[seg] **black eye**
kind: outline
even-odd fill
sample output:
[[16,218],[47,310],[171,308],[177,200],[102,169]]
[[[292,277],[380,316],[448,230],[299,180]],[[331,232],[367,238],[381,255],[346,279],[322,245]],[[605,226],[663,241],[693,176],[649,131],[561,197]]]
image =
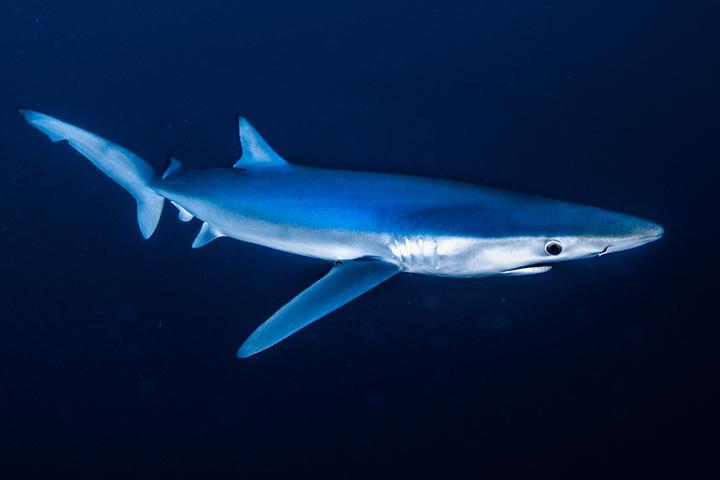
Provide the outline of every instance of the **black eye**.
[[563,250],[562,245],[558,242],[554,240],[550,241],[546,244],[545,249],[546,253],[553,256],[559,255],[562,251]]

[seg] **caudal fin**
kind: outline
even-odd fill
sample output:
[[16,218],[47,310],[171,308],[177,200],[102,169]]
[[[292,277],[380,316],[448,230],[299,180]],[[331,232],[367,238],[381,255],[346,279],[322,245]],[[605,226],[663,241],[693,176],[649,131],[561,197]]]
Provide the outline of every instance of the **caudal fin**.
[[31,110],[19,109],[26,121],[47,135],[53,142],[66,141],[75,149],[87,158],[102,171],[128,191],[136,199],[138,221],[141,232],[144,238],[149,238],[153,233],[159,221],[164,203],[164,198],[155,192],[152,185],[156,177],[156,172],[143,159],[126,149],[90,132],[61,121],[57,119]]

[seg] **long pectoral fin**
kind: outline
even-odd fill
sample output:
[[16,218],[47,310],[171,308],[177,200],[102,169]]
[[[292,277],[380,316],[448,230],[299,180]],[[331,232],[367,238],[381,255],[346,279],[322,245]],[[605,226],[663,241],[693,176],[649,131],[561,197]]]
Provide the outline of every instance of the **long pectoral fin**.
[[306,326],[349,302],[383,282],[399,272],[399,268],[394,264],[372,259],[364,260],[346,261],[335,265],[328,274],[316,282],[293,299],[257,328],[249,338],[242,344],[237,353],[238,357],[243,358],[253,355],[272,346]]

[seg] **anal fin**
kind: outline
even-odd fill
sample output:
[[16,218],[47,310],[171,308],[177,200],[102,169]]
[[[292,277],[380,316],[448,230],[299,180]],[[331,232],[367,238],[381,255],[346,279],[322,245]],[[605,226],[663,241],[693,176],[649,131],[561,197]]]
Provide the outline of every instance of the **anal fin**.
[[192,248],[199,248],[203,246],[217,238],[225,236],[219,232],[206,222],[204,222],[199,232],[192,245]]

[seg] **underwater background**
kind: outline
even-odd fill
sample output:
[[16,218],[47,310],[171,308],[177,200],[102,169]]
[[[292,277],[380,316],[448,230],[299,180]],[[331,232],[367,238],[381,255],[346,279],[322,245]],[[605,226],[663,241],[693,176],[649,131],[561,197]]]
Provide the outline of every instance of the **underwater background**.
[[[718,154],[720,141],[718,2],[436,1],[236,1],[181,1],[66,2],[4,0],[0,6],[0,262],[3,273],[0,316],[0,462],[4,478],[147,476],[255,478],[309,474],[342,478],[427,475],[500,477],[711,478],[718,473]],[[160,170],[168,152],[196,168],[230,166],[240,154],[234,115],[245,115],[281,155],[293,162],[321,167],[406,173],[461,180],[593,205],[647,218],[665,226],[665,238],[646,247],[590,261],[564,264],[538,277],[456,280],[400,275],[264,353],[243,361],[234,357],[238,345],[269,315],[327,270],[327,264],[223,238],[195,251],[189,248],[200,224],[181,224],[168,206],[152,239],[141,240],[132,198],[68,146],[51,143],[14,112],[17,107],[33,108],[88,129],[129,148]]]

